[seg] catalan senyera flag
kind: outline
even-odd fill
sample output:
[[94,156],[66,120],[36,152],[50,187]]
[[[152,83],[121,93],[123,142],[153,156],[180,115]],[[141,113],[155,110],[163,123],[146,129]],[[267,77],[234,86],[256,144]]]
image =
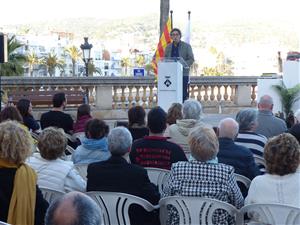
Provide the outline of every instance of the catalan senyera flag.
[[157,46],[157,50],[155,52],[154,57],[153,55],[152,65],[155,75],[159,74],[158,73],[157,62],[158,64],[159,59],[163,58],[164,56],[165,49],[168,44],[172,42],[172,40],[170,36],[171,28],[171,18],[169,17],[166,24],[165,25],[163,32],[161,35],[159,42]]

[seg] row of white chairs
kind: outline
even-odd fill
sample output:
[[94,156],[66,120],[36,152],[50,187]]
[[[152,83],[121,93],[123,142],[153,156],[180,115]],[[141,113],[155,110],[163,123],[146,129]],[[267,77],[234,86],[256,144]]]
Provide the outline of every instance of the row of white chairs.
[[[166,184],[168,180],[170,171],[168,170],[158,168],[146,167],[145,168],[147,171],[150,181],[154,184],[158,186],[158,189],[161,194],[163,191],[163,189]],[[251,180],[244,176],[243,175],[235,174],[235,177],[237,182],[241,182],[247,189],[249,189],[251,181]],[[81,176],[86,180],[88,164],[75,164],[75,166]]]
[[[105,225],[130,225],[129,212],[128,212],[130,205],[137,204],[143,207],[146,211],[150,212],[156,209],[160,209],[160,221],[162,225],[167,225],[168,206],[172,206],[176,208],[179,216],[179,225],[189,225],[202,224],[209,225],[213,224],[213,215],[216,210],[220,209],[224,210],[235,219],[237,225],[245,224],[247,221],[244,220],[246,214],[255,215],[255,218],[259,218],[259,224],[284,225],[282,224],[296,225],[300,224],[300,208],[279,204],[252,204],[243,207],[239,210],[228,203],[213,199],[200,197],[190,197],[174,196],[163,198],[159,201],[159,205],[154,206],[146,200],[139,197],[123,193],[109,192],[85,192],[100,206],[102,213],[102,218]],[[44,196],[50,203],[55,199],[63,195],[64,193],[51,190],[45,188],[41,188]]]

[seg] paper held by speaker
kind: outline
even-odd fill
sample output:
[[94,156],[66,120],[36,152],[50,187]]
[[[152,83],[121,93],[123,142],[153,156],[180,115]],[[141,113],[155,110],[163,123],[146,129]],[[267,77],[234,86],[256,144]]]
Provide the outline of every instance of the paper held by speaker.
[[8,49],[7,44],[7,35],[3,33],[0,32],[0,63],[4,63],[8,61],[8,52],[7,47]]

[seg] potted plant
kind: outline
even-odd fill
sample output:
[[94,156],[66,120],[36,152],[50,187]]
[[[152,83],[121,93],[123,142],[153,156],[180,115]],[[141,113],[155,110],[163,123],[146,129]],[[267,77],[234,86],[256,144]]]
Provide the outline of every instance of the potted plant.
[[293,105],[296,101],[300,99],[300,96],[298,95],[300,91],[300,84],[297,85],[291,88],[287,88],[283,83],[280,85],[273,85],[274,89],[276,90],[280,97],[284,112],[286,116],[287,117],[291,112],[292,114],[292,109]]

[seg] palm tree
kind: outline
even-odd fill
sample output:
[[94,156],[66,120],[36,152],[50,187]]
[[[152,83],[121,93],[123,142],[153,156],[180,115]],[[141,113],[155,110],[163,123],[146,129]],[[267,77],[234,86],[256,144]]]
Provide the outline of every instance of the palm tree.
[[17,53],[16,50],[24,46],[25,45],[21,43],[17,40],[16,39],[14,34],[12,37],[8,39],[8,62],[6,63],[0,64],[0,75],[3,76],[16,76],[23,75],[24,73],[24,67],[23,69],[24,64],[26,61],[26,56],[23,54]]
[[88,64],[88,76],[93,76],[94,73],[98,73],[101,77],[103,75],[101,69],[95,66],[93,62],[90,61]]
[[51,78],[54,74],[55,76],[55,70],[56,68],[63,69],[65,64],[63,60],[59,59],[55,53],[48,53],[48,55],[43,57],[42,62],[42,64],[46,65],[48,73],[50,73],[49,74]]
[[125,67],[125,75],[127,75],[128,68],[130,65],[130,59],[127,57],[125,57],[121,59],[121,67]]
[[26,57],[26,60],[29,66],[29,71],[31,78],[33,75],[33,68],[34,66],[39,64],[40,61],[38,57],[34,52],[30,52]]
[[72,71],[74,77],[75,75],[75,70],[77,61],[82,57],[82,52],[75,46],[71,46],[65,49],[67,53],[71,57],[72,63]]
[[297,85],[292,88],[287,88],[282,82],[282,85],[273,85],[273,86],[279,95],[281,99],[281,101],[284,111],[287,117],[292,111],[292,108],[294,103],[298,100],[300,99],[300,98],[298,95],[300,91],[300,84]]

